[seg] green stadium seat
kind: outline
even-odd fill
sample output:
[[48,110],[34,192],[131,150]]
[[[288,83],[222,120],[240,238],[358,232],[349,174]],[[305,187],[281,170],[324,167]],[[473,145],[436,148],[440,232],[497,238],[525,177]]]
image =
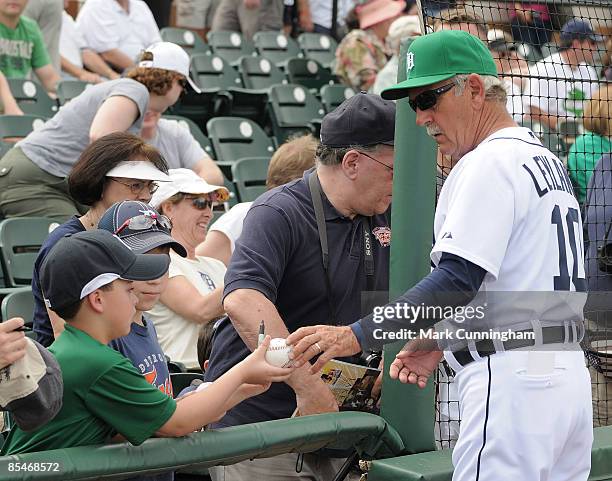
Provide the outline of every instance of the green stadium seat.
[[26,114],[36,115],[48,118],[52,117],[58,110],[58,105],[56,101],[52,99],[39,83],[31,80],[12,78],[7,79],[12,94],[22,111]]
[[227,89],[235,87],[242,87],[242,81],[237,71],[226,61],[221,57],[215,54],[211,55],[203,54],[194,54],[191,58],[191,73],[196,82],[204,92],[214,89]]
[[256,49],[260,55],[265,57],[278,66],[282,65],[291,58],[303,56],[296,41],[280,32],[268,31],[256,32],[253,38]]
[[30,287],[16,289],[5,297],[2,300],[0,308],[2,320],[5,321],[13,317],[22,317],[27,325],[31,325],[33,316],[34,306],[34,298]]
[[297,41],[305,57],[315,60],[321,64],[324,68],[330,68],[332,63],[335,59],[335,54],[337,47],[337,42],[331,37],[327,35],[318,33],[311,33],[307,32],[299,35]]
[[273,132],[279,145],[286,141],[289,137],[295,134],[312,133],[317,138],[321,120],[325,114],[323,106],[309,90],[302,86],[293,84],[271,86],[269,94],[269,106]]
[[12,115],[2,115],[0,118],[0,140],[4,143],[9,143],[14,142],[18,139],[25,137],[33,131],[43,126],[47,119],[47,118],[41,116],[33,115],[14,116]]
[[228,31],[215,31],[208,33],[208,42],[213,54],[220,56],[227,62],[233,65],[238,63],[239,59],[243,56],[253,55],[255,51],[254,43],[244,38],[242,34],[238,32]]
[[232,172],[233,180],[236,185],[240,202],[245,202],[254,201],[260,195],[266,191],[266,184],[267,172],[270,159],[267,157],[247,157],[236,161],[232,166]]
[[198,34],[190,30],[181,28],[171,27],[167,27],[160,30],[160,34],[163,40],[165,41],[174,43],[182,47],[188,54],[199,53],[205,53],[210,52],[210,48],[201,38]]
[[179,116],[189,119],[195,123],[199,128],[204,129],[207,121],[211,118],[215,116],[218,109],[219,99],[217,93],[214,89],[210,92],[197,93],[189,88],[179,99],[176,103],[167,110],[167,113],[174,116]]
[[324,107],[326,114],[332,111],[345,101],[353,96],[357,93],[354,89],[345,85],[337,84],[325,85],[320,90],[321,101]]
[[249,119],[234,117],[217,117],[210,120],[206,126],[218,160],[226,162],[234,162],[246,157],[271,157],[275,149],[272,141],[258,125]]
[[328,70],[323,68],[317,61],[311,59],[299,58],[293,58],[287,61],[286,69],[288,78],[290,83],[303,85],[307,88],[318,92],[324,85],[330,85],[334,83],[335,78]]
[[208,137],[206,137],[202,131],[193,121],[188,118],[176,115],[164,115],[162,118],[169,120],[176,121],[182,127],[190,131],[190,132],[195,139],[209,156],[214,159],[215,157],[215,153],[212,147],[212,145]]
[[287,81],[284,73],[269,60],[263,57],[244,56],[239,60],[238,68],[240,73],[245,87],[251,89],[269,89],[272,85],[279,84],[286,84]]
[[263,91],[258,91],[242,88],[242,81],[237,71],[226,61],[216,55],[193,55],[191,66],[192,74],[203,90],[203,94],[211,94],[215,91],[216,97],[214,102],[215,116],[231,115],[249,118],[259,123],[264,123],[267,92]]
[[64,80],[59,82],[57,89],[58,100],[61,106],[65,105],[69,101],[81,94],[85,89],[92,85],[91,84],[80,80]]
[[34,263],[42,244],[54,227],[58,225],[56,221],[46,218],[28,217],[4,219],[0,224],[0,257],[2,261],[6,285],[10,287],[18,287],[31,284]]

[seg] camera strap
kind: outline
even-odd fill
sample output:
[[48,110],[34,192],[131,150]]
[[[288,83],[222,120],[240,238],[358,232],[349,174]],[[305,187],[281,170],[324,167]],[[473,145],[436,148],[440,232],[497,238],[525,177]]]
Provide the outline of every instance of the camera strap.
[[[309,176],[308,182],[315,215],[322,256],[322,261],[325,277],[325,283],[328,303],[332,324],[337,326],[337,317],[335,312],[331,287],[331,281],[329,273],[329,248],[327,236],[327,232],[323,207],[322,189],[315,169]],[[372,238],[369,218],[365,217],[362,220],[362,227],[364,251],[364,266],[366,274],[366,285],[368,291],[372,291],[374,286],[374,258],[372,248]]]

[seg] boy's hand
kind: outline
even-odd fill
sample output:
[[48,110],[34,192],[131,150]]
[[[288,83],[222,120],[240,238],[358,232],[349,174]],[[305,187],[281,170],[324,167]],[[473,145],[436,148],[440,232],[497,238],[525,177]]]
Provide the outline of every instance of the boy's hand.
[[266,385],[272,382],[281,382],[287,380],[294,370],[294,367],[286,368],[274,367],[265,360],[265,355],[271,340],[270,336],[266,336],[261,345],[245,359],[240,364],[240,370],[244,384]]

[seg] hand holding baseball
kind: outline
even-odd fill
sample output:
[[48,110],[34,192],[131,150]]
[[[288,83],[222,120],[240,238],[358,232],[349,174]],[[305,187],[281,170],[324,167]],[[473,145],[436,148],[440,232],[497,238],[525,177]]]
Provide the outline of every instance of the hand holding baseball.
[[271,340],[270,336],[266,336],[261,344],[246,358],[240,363],[243,383],[248,384],[266,385],[271,382],[282,382],[289,378],[293,372],[294,368],[284,367],[277,367],[272,365],[266,361],[266,354]]
[[314,357],[320,355],[318,359],[311,369],[311,373],[315,373],[321,370],[324,365],[332,358],[350,356],[359,353],[361,349],[358,341],[350,327],[346,326],[338,326],[318,325],[300,328],[289,336],[286,341],[293,348],[290,356],[295,367],[300,367]]

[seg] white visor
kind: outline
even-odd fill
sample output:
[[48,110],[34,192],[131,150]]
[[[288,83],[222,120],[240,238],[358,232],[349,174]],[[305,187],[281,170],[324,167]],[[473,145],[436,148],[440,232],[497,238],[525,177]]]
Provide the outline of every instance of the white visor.
[[119,163],[112,169],[106,173],[106,177],[119,177],[166,182],[172,181],[169,176],[155,167],[151,162],[145,161],[123,161]]

